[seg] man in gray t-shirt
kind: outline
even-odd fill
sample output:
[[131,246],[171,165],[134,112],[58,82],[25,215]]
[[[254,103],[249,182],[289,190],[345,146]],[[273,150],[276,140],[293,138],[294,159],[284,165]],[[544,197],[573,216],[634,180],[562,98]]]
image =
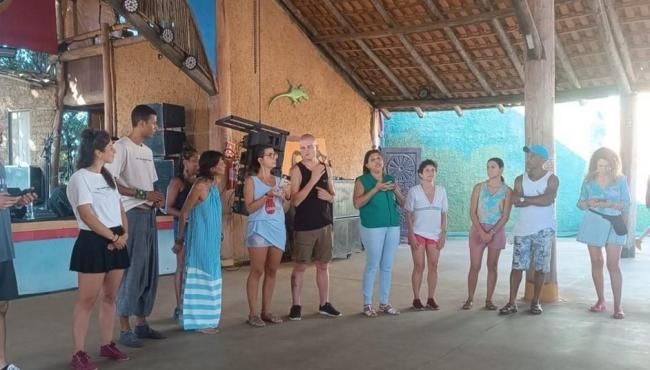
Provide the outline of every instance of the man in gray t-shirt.
[[[0,161],[0,369],[19,369],[14,365],[8,364],[6,360],[5,351],[5,346],[6,330],[5,319],[9,304],[8,301],[18,297],[16,278],[13,264],[14,252],[13,241],[11,235],[11,218],[9,210],[13,207],[23,205],[33,201],[37,197],[32,193],[21,196],[10,196],[7,192],[7,185],[4,165]],[[0,144],[2,141],[3,130],[0,125]]]

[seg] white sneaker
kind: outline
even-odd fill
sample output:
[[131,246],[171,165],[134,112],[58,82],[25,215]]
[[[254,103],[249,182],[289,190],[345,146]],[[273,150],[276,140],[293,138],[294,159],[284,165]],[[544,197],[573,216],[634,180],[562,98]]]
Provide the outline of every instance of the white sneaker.
[[9,364],[7,367],[7,370],[20,370],[20,368],[19,368],[13,364]]

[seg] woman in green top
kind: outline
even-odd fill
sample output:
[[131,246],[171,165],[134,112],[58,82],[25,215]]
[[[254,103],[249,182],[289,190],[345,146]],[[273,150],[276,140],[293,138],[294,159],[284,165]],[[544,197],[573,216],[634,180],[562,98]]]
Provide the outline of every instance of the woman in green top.
[[393,177],[384,173],[384,161],[381,152],[377,150],[371,150],[366,153],[364,158],[363,175],[356,179],[353,198],[354,207],[360,210],[360,218],[361,222],[360,231],[362,243],[366,250],[366,262],[363,283],[363,291],[364,299],[363,314],[369,317],[378,315],[372,306],[372,297],[375,277],[378,269],[380,270],[380,300],[379,310],[387,314],[396,315],[400,312],[392,307],[388,301],[390,292],[392,271],[395,253],[400,240],[400,217],[397,206],[403,206],[405,199]]

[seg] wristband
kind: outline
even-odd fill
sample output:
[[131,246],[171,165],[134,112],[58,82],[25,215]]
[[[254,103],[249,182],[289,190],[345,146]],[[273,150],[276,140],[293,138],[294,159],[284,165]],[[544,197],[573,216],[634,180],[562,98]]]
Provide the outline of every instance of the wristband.
[[146,200],[147,196],[147,192],[145,190],[139,189],[135,189],[135,198],[141,200]]
[[112,243],[116,243],[114,242],[118,241],[120,236],[116,234],[114,234],[114,236],[112,240],[111,241]]

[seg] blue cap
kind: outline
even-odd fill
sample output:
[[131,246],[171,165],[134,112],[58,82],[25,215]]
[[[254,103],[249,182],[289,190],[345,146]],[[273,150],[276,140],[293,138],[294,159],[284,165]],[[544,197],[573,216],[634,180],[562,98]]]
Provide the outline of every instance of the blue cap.
[[548,151],[544,146],[540,145],[533,145],[531,146],[525,146],[523,149],[524,152],[534,154],[539,156],[543,159],[548,161],[549,157]]

